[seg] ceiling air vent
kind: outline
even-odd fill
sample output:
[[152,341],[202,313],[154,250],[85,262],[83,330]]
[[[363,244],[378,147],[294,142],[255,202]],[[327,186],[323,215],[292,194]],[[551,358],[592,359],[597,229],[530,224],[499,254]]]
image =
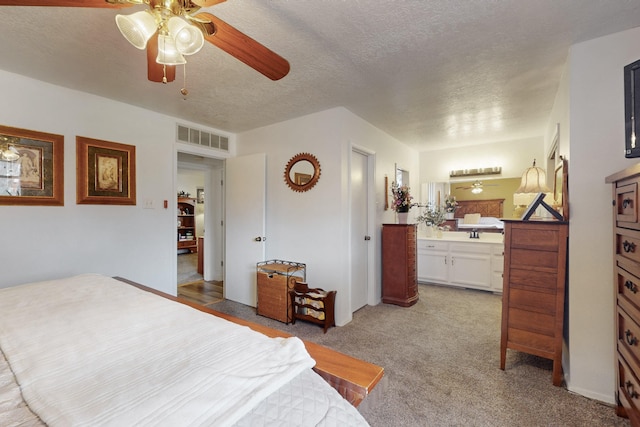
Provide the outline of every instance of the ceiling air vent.
[[179,142],[182,142],[225,151],[229,151],[229,141],[228,137],[193,128],[188,127],[181,125],[177,125],[177,138]]

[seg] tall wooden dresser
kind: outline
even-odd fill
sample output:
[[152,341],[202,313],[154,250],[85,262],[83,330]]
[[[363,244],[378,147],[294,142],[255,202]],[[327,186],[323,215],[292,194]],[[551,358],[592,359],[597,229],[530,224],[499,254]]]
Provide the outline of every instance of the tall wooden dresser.
[[568,243],[568,221],[536,221],[504,220],[505,226],[501,345],[500,369],[505,370],[507,348],[535,355],[553,360],[552,383],[559,387],[562,382],[562,350],[566,271]]
[[382,235],[382,302],[407,307],[416,303],[418,299],[417,278],[417,235],[417,226],[413,224],[383,224]]
[[638,189],[640,185],[640,164],[621,171],[606,178],[606,182],[612,184],[613,216],[614,226],[613,249],[613,284],[616,307],[615,316],[616,382],[617,415],[627,416],[633,426],[640,426],[640,292],[640,223],[638,219]]

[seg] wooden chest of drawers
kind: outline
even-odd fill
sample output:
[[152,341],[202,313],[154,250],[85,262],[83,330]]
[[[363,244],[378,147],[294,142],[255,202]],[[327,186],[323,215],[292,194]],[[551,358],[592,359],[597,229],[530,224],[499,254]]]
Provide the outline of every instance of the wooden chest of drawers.
[[416,256],[417,246],[417,226],[413,224],[383,224],[382,235],[382,302],[408,307],[416,303],[418,299],[417,278],[417,260]]
[[619,415],[628,417],[633,426],[640,426],[640,266],[640,223],[638,219],[638,187],[640,183],[640,164],[606,177],[606,182],[612,184],[614,234],[613,243],[614,257],[613,261],[614,267],[613,285],[616,307],[615,314],[616,384],[616,410]]
[[505,220],[505,240],[504,261],[500,368],[504,370],[506,362],[506,352],[508,348],[553,360],[553,384],[559,386],[562,382],[562,349],[566,266],[568,242],[568,223],[556,221],[525,221]]

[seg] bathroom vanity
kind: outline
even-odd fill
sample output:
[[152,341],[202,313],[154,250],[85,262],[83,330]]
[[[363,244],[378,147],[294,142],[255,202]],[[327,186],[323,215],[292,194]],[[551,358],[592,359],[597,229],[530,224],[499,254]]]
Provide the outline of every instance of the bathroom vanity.
[[443,232],[441,238],[418,236],[417,245],[417,270],[418,282],[429,283],[484,290],[501,294],[503,285],[504,242],[503,235],[499,233],[479,233],[479,238],[470,238],[470,232]]

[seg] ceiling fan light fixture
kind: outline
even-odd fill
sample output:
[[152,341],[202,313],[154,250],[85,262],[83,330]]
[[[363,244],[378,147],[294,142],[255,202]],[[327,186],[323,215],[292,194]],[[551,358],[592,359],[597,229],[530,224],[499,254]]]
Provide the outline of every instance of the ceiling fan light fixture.
[[158,54],[156,60],[157,63],[165,65],[179,65],[187,63],[182,54],[178,50],[176,46],[175,40],[169,35],[165,34],[160,34],[158,37]]
[[174,16],[169,19],[168,24],[169,33],[175,41],[175,45],[178,51],[183,55],[191,55],[196,53],[202,49],[205,40],[202,31],[179,17]]
[[7,144],[7,145],[1,148],[0,149],[0,158],[3,160],[12,162],[18,160],[20,156],[19,153],[15,147]]
[[478,186],[474,186],[471,190],[472,193],[474,194],[478,194],[482,192],[483,190],[483,188]]
[[140,11],[130,15],[116,15],[116,23],[118,28],[127,41],[129,41],[132,45],[141,50],[145,49],[148,41],[157,30],[157,25],[156,20],[152,14],[146,10],[144,11]]

